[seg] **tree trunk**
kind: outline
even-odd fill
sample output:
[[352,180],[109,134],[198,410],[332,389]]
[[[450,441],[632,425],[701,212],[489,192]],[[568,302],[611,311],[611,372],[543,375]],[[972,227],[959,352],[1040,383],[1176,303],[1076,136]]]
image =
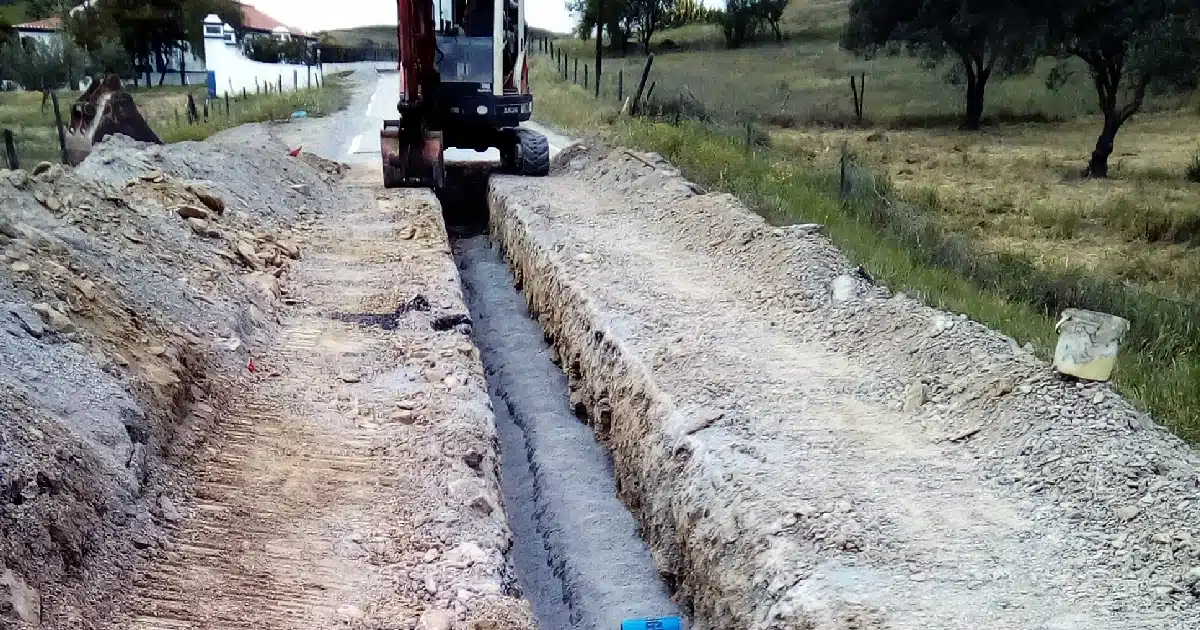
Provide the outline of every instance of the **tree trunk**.
[[963,128],[967,130],[979,130],[981,126],[985,100],[985,88],[988,75],[987,70],[978,70],[968,62],[965,67],[967,82],[966,105],[966,111]]
[[1095,178],[1108,178],[1108,159],[1113,152],[1115,138],[1121,125],[1119,118],[1115,112],[1106,112],[1104,127],[1098,139],[1094,150],[1089,161],[1085,176]]

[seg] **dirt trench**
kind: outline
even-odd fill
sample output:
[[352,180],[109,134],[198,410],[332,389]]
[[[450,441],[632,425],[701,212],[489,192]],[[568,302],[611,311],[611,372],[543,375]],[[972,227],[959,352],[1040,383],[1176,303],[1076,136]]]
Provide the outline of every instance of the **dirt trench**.
[[473,337],[482,352],[501,445],[506,511],[515,535],[513,559],[524,594],[530,601],[541,628],[604,630],[620,627],[623,620],[678,615],[678,611],[634,520],[617,495],[609,453],[579,417],[564,373],[538,322],[532,318],[497,245],[487,236],[486,169],[455,169],[442,200],[473,321]]

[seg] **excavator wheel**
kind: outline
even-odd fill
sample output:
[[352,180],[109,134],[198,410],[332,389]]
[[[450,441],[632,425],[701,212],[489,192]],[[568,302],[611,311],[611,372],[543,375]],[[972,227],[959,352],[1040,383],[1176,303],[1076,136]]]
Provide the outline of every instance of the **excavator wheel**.
[[549,173],[550,161],[549,142],[545,136],[530,129],[519,128],[515,130],[516,141],[515,146],[514,165],[516,172],[524,176],[544,176]]

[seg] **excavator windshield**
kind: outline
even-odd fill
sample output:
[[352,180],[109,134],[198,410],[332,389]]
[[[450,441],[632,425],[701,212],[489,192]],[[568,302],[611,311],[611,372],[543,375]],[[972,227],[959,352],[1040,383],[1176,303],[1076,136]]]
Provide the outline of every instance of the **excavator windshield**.
[[[473,83],[480,84],[481,91],[490,90],[493,82],[511,75],[516,58],[518,31],[518,0],[433,0],[438,23],[438,51],[437,64],[442,82]],[[503,77],[494,77],[495,27],[495,1],[504,2],[500,41],[503,48],[502,67]]]

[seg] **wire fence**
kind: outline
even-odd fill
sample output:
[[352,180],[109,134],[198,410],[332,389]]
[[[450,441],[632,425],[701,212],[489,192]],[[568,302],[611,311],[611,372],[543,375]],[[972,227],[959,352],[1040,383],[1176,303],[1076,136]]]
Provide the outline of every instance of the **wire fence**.
[[[861,163],[852,149],[843,143],[832,164],[806,164],[803,174],[792,173],[806,185],[841,200],[844,211],[866,226],[895,240],[924,264],[950,270],[971,281],[982,290],[1016,298],[1052,317],[1067,308],[1082,308],[1119,315],[1132,321],[1128,341],[1159,356],[1191,356],[1200,354],[1200,301],[1163,295],[1125,281],[1101,277],[1081,270],[1043,269],[1021,255],[981,251],[971,238],[948,229],[918,200],[900,195],[885,172]],[[647,56],[636,77],[626,72],[627,62],[611,73],[596,75],[594,59],[575,58],[552,40],[539,40],[532,49],[553,63],[559,80],[581,86],[596,98],[619,107],[621,114],[646,118],[673,125],[697,125],[712,133],[740,142],[748,154],[776,162],[788,158],[781,149],[772,147],[770,130],[791,125],[773,118],[778,110],[710,108],[685,85],[655,71],[653,54]],[[846,98],[853,106],[853,114],[860,123],[864,115],[866,75],[847,76]],[[759,199],[760,204],[770,205],[771,200]]]
[[[302,111],[304,116],[328,113],[325,109],[332,107],[323,75],[313,72],[305,76],[295,71],[287,76],[280,74],[276,81],[257,83],[254,88],[216,98],[210,96],[206,86],[175,86],[135,89],[131,90],[139,111],[159,137],[166,142],[203,138],[216,130],[251,122],[276,119]],[[42,162],[67,163],[66,141],[72,106],[81,93],[67,89],[0,93],[0,140],[4,144],[0,156],[0,167],[30,169]]]

